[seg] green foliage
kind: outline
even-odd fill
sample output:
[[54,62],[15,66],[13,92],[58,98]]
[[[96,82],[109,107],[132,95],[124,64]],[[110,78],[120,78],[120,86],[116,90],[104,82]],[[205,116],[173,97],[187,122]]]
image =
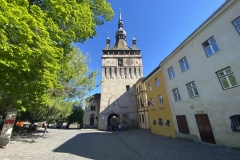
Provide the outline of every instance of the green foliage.
[[83,119],[84,111],[82,107],[80,106],[78,106],[74,108],[72,114],[67,117],[68,125],[69,126],[71,124],[76,123],[81,124],[83,123]]
[[[64,89],[64,95],[55,97],[62,99],[66,95],[66,91],[69,91],[68,96],[80,94],[76,87],[71,87],[74,83],[78,84],[82,83],[86,89],[87,82],[87,78],[83,77],[79,80],[73,79],[78,77],[73,74],[85,73],[86,67],[86,62],[81,72],[70,71],[71,67],[68,60],[77,55],[70,55],[76,53],[70,45],[74,42],[83,42],[88,38],[96,35],[95,26],[102,25],[104,21],[110,21],[114,14],[109,3],[104,0],[0,0],[0,55],[0,75],[1,79],[0,84],[0,113],[5,111],[9,108],[13,108],[19,110],[27,110],[32,112],[39,108],[48,106],[53,97],[54,90]],[[93,78],[97,74],[93,72],[89,74],[89,78]],[[62,71],[66,69],[67,75],[61,75]],[[79,90],[83,91],[84,87]]]

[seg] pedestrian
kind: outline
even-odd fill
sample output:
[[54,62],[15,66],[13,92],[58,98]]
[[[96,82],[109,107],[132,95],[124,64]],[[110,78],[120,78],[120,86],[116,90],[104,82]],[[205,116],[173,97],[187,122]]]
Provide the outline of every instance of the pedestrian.
[[121,130],[121,125],[119,124],[118,129],[119,133]]

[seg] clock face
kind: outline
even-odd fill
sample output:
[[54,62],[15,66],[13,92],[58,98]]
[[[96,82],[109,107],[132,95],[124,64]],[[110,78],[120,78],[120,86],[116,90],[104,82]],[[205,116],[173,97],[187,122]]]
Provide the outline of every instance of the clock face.
[[129,59],[126,60],[126,64],[128,65],[132,65],[133,64],[133,60],[129,58]]

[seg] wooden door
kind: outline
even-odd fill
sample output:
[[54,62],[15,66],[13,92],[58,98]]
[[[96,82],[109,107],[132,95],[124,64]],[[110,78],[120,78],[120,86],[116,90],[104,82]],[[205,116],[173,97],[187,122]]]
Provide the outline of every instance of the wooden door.
[[94,126],[94,116],[91,116],[90,119],[90,126]]
[[178,115],[177,117],[176,115],[179,130],[180,133],[190,134],[189,131],[188,125],[186,120],[186,116],[184,115]]
[[215,142],[213,134],[210,123],[208,117],[208,115],[206,114],[201,114],[199,115],[195,115],[196,120],[198,127],[201,138],[202,141],[204,142],[211,143],[215,144]]

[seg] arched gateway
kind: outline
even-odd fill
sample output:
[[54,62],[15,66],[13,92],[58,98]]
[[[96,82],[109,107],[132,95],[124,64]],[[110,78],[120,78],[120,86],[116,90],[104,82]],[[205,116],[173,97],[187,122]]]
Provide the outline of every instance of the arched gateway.
[[108,116],[108,127],[112,127],[116,128],[120,123],[120,119],[118,115],[116,114],[112,114]]

